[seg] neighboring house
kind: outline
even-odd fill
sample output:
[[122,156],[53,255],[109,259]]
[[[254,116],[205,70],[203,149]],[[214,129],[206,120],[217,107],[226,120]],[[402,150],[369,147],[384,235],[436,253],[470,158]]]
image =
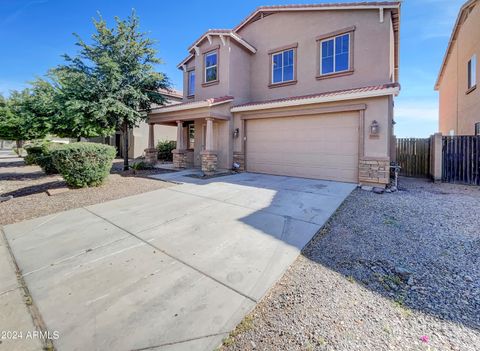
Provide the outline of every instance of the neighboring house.
[[[294,5],[260,7],[232,30],[210,30],[198,38],[188,49],[188,55],[178,66],[184,73],[184,99],[182,104],[154,109],[147,118],[151,125],[166,125],[177,126],[177,148],[174,152],[174,164],[178,167],[200,167],[207,172],[213,172],[217,169],[230,169],[235,164],[245,171],[384,186],[389,180],[390,155],[393,150],[393,99],[398,93],[400,2],[364,2],[344,4]],[[147,159],[154,158],[154,151],[146,150]]]
[[[136,158],[144,155],[144,151],[148,145],[148,126],[146,122],[140,122],[139,126],[130,130],[129,137],[129,158]],[[155,146],[158,141],[171,140],[176,140],[176,128],[166,125],[155,125],[155,138],[154,142]],[[123,157],[123,136],[121,131],[117,131],[113,137],[106,138],[106,143],[116,147],[118,152],[118,156]],[[174,90],[162,90],[162,93],[167,100],[167,105],[172,105],[180,102],[183,100],[183,96],[181,92]],[[99,138],[92,138],[91,141],[99,141]]]
[[480,91],[477,87],[479,77],[477,73],[480,54],[480,0],[468,0],[461,8],[456,21],[434,90],[439,91],[439,131],[445,135],[480,135]]

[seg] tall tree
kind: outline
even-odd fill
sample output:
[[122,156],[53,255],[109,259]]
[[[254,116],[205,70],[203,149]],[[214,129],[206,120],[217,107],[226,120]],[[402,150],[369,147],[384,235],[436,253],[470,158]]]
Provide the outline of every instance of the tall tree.
[[[110,128],[122,131],[124,140],[124,170],[128,170],[128,138],[129,130],[137,125],[140,121],[145,120],[152,104],[165,104],[165,98],[159,93],[159,89],[168,89],[170,85],[168,78],[162,73],[155,71],[155,65],[161,63],[160,59],[156,57],[157,52],[154,47],[154,41],[148,38],[146,34],[139,31],[139,19],[133,10],[131,15],[125,21],[115,17],[116,26],[108,29],[106,21],[101,17],[93,21],[96,31],[92,36],[91,44],[86,43],[76,34],[76,45],[80,47],[79,53],[73,57],[65,55],[67,63],[51,71],[51,76],[55,76],[60,93],[60,98],[68,109],[63,116],[79,121],[84,117],[100,126],[96,132],[106,131],[111,132]],[[78,84],[68,84],[74,81]]]
[[9,98],[0,102],[0,138],[17,141],[17,147],[21,147],[24,141],[44,138],[50,132],[51,126],[51,119],[55,111],[55,107],[52,103],[53,99],[53,92],[50,86],[42,81],[36,81],[32,83],[32,87],[19,91],[12,91]]

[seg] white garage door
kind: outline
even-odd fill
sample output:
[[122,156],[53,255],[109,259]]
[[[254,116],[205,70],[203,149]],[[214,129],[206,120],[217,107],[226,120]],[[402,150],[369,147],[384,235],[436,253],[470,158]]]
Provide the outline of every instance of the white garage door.
[[358,168],[359,118],[358,112],[343,112],[340,113],[293,117],[253,119],[247,120],[246,125],[247,140],[246,149],[247,171],[263,173],[350,182],[358,183]]

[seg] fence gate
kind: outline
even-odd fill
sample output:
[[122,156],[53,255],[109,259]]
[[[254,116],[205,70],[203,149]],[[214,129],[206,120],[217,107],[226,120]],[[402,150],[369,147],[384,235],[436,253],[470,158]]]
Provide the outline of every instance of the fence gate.
[[480,136],[444,136],[442,139],[443,146],[442,147],[442,181],[446,182],[467,184],[474,185],[480,185]]
[[396,146],[397,162],[401,168],[400,173],[401,176],[414,177],[430,177],[430,138],[398,138]]

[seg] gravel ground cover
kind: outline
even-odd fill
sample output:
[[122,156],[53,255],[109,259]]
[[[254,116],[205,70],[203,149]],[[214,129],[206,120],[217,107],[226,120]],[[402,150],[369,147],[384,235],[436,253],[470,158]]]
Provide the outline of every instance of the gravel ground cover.
[[304,250],[302,254],[265,298],[225,341],[223,350],[474,350],[480,350],[480,188],[447,184],[435,184],[419,179],[401,179],[400,192],[380,195],[356,189],[328,223]]
[[0,195],[4,196],[13,195],[14,199],[0,203],[0,225],[5,225],[53,213],[112,200],[162,188],[172,184],[145,177],[151,174],[163,173],[167,171],[161,169],[143,170],[137,171],[135,175],[133,171],[121,172],[123,160],[115,160],[111,173],[105,183],[99,187],[76,189],[71,189],[66,192],[50,196],[46,194],[45,190],[63,188],[67,186],[60,175],[45,175],[38,166],[26,166],[21,158],[0,158]]

